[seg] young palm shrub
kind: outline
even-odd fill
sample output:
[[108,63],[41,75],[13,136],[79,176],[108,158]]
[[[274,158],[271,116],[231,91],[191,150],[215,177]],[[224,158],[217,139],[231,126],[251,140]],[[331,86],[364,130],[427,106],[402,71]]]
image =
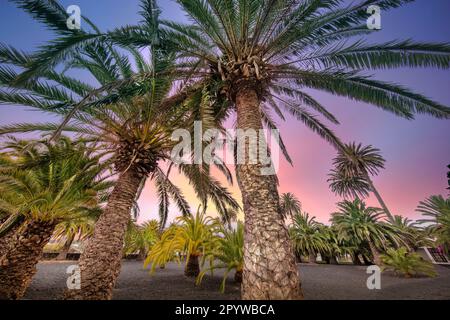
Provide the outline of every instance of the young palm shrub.
[[147,256],[148,253],[156,242],[160,239],[160,235],[161,231],[160,224],[157,220],[151,220],[139,225],[134,222],[130,222],[125,239],[125,245],[124,254],[131,254],[138,253],[139,259],[144,260]]
[[191,215],[180,217],[176,219],[176,223],[171,226],[161,235],[161,239],[154,244],[145,261],[145,267],[151,266],[151,271],[154,272],[157,266],[164,265],[173,260],[181,261],[185,256],[185,269],[184,274],[188,277],[197,277],[200,273],[200,265],[203,265],[207,259],[213,259],[211,253],[215,251],[219,243],[218,233],[220,232],[221,225],[218,220],[207,216],[204,212],[198,211],[195,216]]
[[321,231],[323,225],[315,220],[315,217],[310,217],[308,213],[296,213],[293,218],[293,222],[290,228],[290,234],[291,240],[295,249],[299,255],[309,255],[309,263],[316,263],[317,253],[329,250],[327,240],[325,236]]
[[371,146],[362,146],[361,144],[351,143],[345,145],[339,149],[338,155],[333,160],[333,164],[334,168],[331,173],[329,181],[331,190],[340,196],[354,198],[363,198],[368,196],[369,192],[373,192],[388,218],[392,221],[393,217],[377,189],[375,187],[372,181],[371,176],[379,174],[380,170],[384,168],[385,160],[380,154],[380,150]]
[[[209,272],[213,273],[214,270],[219,269],[225,269],[224,276],[220,287],[221,293],[225,292],[225,287],[228,275],[232,270],[235,270],[234,279],[235,283],[241,283],[243,276],[243,260],[244,238],[244,223],[238,221],[236,229],[230,230],[222,227],[221,234],[222,234],[218,242],[218,246],[214,251],[210,253],[211,257],[211,266],[201,271],[196,282],[198,286],[201,283],[205,274]],[[219,264],[215,262],[219,260]]]
[[402,247],[397,249],[389,248],[385,254],[381,255],[382,266],[382,270],[391,270],[400,275],[400,274],[407,278],[410,278],[414,276],[425,275],[431,277],[435,277],[437,274],[431,262],[425,261],[419,254],[409,251],[406,247]]
[[417,211],[423,214],[423,215],[428,218],[419,220],[419,223],[426,224],[428,225],[427,229],[436,239],[437,244],[442,245],[445,251],[448,253],[450,252],[450,198],[445,199],[440,195],[438,196],[432,196],[426,200],[421,202],[417,209]]
[[92,154],[83,142],[73,142],[66,138],[62,138],[55,146],[44,142],[21,142],[7,145],[8,149],[16,148],[9,152],[16,157],[17,161],[14,166],[4,170],[0,174],[0,183],[2,191],[0,195],[0,203],[2,210],[7,211],[12,216],[21,216],[25,219],[12,239],[8,252],[0,259],[0,299],[20,299],[24,294],[36,271],[36,265],[43,254],[43,248],[47,244],[58,225],[67,220],[77,219],[99,209],[101,197],[101,193],[107,191],[111,186],[111,182],[104,181],[102,177],[106,166],[100,164],[100,157]]
[[362,245],[368,246],[373,257],[373,262],[377,265],[381,265],[380,254],[380,250],[384,250],[393,245],[398,247],[406,243],[399,233],[397,228],[391,224],[386,223],[382,221],[383,213],[380,209],[372,207],[367,207],[365,203],[359,199],[353,201],[345,201],[338,203],[339,212],[332,213],[331,221],[338,233],[339,238],[352,241]]

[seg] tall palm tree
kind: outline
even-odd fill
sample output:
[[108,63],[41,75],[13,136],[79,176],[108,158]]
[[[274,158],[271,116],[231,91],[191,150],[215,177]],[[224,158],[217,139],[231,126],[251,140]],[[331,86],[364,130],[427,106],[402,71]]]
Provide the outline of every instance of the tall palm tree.
[[[98,151],[112,164],[113,172],[118,176],[115,187],[102,214],[96,224],[95,230],[79,262],[83,279],[82,290],[67,292],[67,298],[100,299],[109,299],[119,273],[124,239],[131,211],[148,177],[154,182],[160,201],[161,222],[164,226],[168,214],[169,200],[173,199],[179,210],[185,215],[189,214],[189,207],[180,189],[170,181],[169,174],[175,165],[171,165],[165,173],[165,161],[170,159],[170,152],[176,143],[171,139],[172,131],[183,126],[188,128],[196,120],[212,113],[207,108],[212,108],[201,91],[182,101],[173,101],[169,95],[172,89],[173,74],[169,54],[160,59],[155,56],[151,63],[147,63],[140,53],[130,47],[135,65],[144,76],[133,78],[131,84],[117,88],[115,84],[119,82],[129,83],[125,77],[133,73],[131,58],[120,54],[114,49],[93,45],[75,56],[67,64],[69,68],[82,68],[88,70],[101,85],[112,83],[109,91],[102,95],[92,94],[95,90],[92,86],[49,70],[30,84],[22,85],[17,81],[18,73],[5,66],[0,69],[0,81],[4,89],[0,93],[0,99],[3,103],[23,105],[64,116],[72,113],[73,108],[88,96],[96,98],[76,112],[62,128],[58,123],[8,125],[0,129],[0,134],[37,131],[52,132],[61,127],[61,131],[80,134],[91,143],[91,147]],[[239,208],[238,204],[221,184],[209,174],[209,166],[191,166],[180,164],[175,167],[188,178],[203,203],[210,200],[217,206],[220,215]],[[4,62],[19,67],[28,68],[31,57],[10,47],[3,47],[0,54]],[[217,167],[231,180],[229,170],[218,162]],[[59,87],[49,87],[48,79],[58,82]],[[214,118],[205,121],[215,122]]]
[[[99,163],[100,157],[87,149],[85,143],[72,143],[68,138],[63,138],[55,145],[51,145],[45,142],[27,144],[19,142],[18,147],[10,153],[19,159],[16,165],[0,172],[0,183],[2,190],[0,203],[3,211],[7,211],[11,215],[17,215],[24,216],[25,220],[11,240],[11,244],[7,253],[2,258],[0,262],[0,299],[20,299],[24,294],[36,271],[36,265],[43,254],[43,249],[59,224],[66,220],[76,219],[98,209],[101,197],[100,193],[108,190],[111,186],[111,182],[104,181],[102,177],[105,167]],[[8,149],[17,145],[8,144]]]
[[291,218],[296,214],[302,213],[301,212],[301,208],[302,206],[300,201],[294,194],[289,192],[290,193],[283,193],[280,200],[281,212],[285,220],[289,217]]
[[[395,41],[379,44],[373,44],[351,39],[350,44],[344,40],[374,32],[366,27],[368,5],[377,5],[384,11],[402,6],[412,0],[364,0],[343,7],[344,0],[293,1],[289,0],[232,0],[228,1],[210,0],[177,0],[193,22],[193,26],[155,19],[155,0],[142,0],[142,14],[144,21],[139,25],[116,29],[108,33],[69,32],[61,25],[66,17],[60,9],[58,19],[50,19],[48,14],[33,13],[37,18],[44,21],[59,33],[59,37],[41,49],[25,72],[18,78],[22,83],[93,43],[105,40],[141,46],[153,46],[161,42],[178,52],[179,69],[177,74],[194,87],[198,84],[213,91],[213,96],[225,98],[237,115],[237,128],[245,130],[260,130],[264,123],[272,128],[270,109],[283,118],[282,108],[337,147],[341,145],[331,131],[312,114],[311,109],[334,123],[338,123],[337,119],[303,89],[310,88],[372,104],[401,117],[412,119],[416,114],[425,113],[440,118],[449,118],[450,109],[421,95],[398,85],[373,79],[363,74],[363,70],[425,67],[450,68],[450,46],[446,44],[422,43],[411,41]],[[245,156],[245,163],[237,166],[237,176],[243,199],[246,228],[244,275],[242,295],[244,299],[296,299],[301,297],[299,276],[280,210],[276,176],[260,176],[262,163],[251,164]],[[27,5],[38,0],[14,0],[27,10],[32,11]]]
[[447,167],[449,170],[447,174],[448,184],[449,188],[448,186],[447,190],[450,190],[450,165],[447,166]]
[[336,229],[341,239],[350,239],[356,241],[361,246],[366,244],[370,249],[373,258],[373,262],[377,265],[381,265],[380,254],[380,250],[384,250],[392,244],[398,247],[405,242],[398,233],[398,230],[391,224],[386,223],[381,220],[383,214],[380,209],[372,207],[367,207],[365,203],[358,198],[353,201],[345,201],[338,203],[339,212],[332,213],[331,221]]
[[421,201],[417,209],[417,211],[423,214],[426,218],[418,221],[419,223],[426,224],[428,228],[431,232],[433,236],[437,237],[437,243],[443,246],[445,251],[448,253],[450,252],[450,198],[445,199],[443,196],[439,195],[440,196],[432,196],[425,200],[426,201]]
[[[339,6],[343,1],[300,1],[279,0],[269,1],[257,0],[251,1],[177,0],[194,23],[193,27],[170,22],[164,23],[171,29],[168,34],[180,51],[180,57],[187,58],[193,67],[186,71],[190,78],[221,83],[220,92],[228,98],[237,115],[237,128],[245,130],[260,130],[263,122],[270,124],[269,109],[281,114],[280,108],[295,116],[334,144],[339,144],[330,131],[314,118],[305,106],[320,113],[333,122],[338,122],[330,113],[303,90],[307,87],[317,89],[373,104],[407,118],[412,118],[415,113],[429,113],[441,118],[449,118],[449,109],[399,86],[371,79],[358,73],[362,69],[431,66],[449,68],[450,46],[400,41],[371,45],[360,41],[346,46],[342,41],[346,38],[368,33],[367,28],[360,27],[367,19],[367,6],[372,4],[379,5],[384,11],[410,1],[390,0],[378,0],[364,1],[345,7]],[[246,228],[244,275],[242,293],[243,299],[301,298],[298,273],[288,239],[288,234],[281,221],[277,181],[274,176],[260,176],[261,163],[252,165],[246,157],[246,163],[237,165],[237,176],[243,199]]]
[[389,210],[377,189],[376,189],[370,176],[373,175],[378,175],[380,170],[384,168],[385,159],[380,154],[380,150],[371,146],[362,146],[362,144],[350,143],[339,149],[338,155],[333,160],[334,169],[331,172],[329,181],[331,190],[337,194],[344,197],[364,197],[368,196],[369,192],[373,192],[379,203],[390,221],[393,221],[394,217]]
[[290,234],[295,250],[300,254],[304,254],[309,256],[309,263],[316,263],[316,258],[318,253],[329,250],[327,249],[328,244],[324,234],[320,232],[323,225],[315,220],[315,217],[310,217],[308,213],[301,213],[301,212],[294,215],[293,219],[293,223],[290,228]]

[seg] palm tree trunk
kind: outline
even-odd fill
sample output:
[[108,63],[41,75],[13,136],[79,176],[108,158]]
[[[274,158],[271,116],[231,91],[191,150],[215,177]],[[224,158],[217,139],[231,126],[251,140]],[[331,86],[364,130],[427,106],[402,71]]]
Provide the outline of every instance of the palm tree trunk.
[[147,251],[143,249],[140,249],[139,252],[138,256],[138,260],[141,260],[142,261],[146,259],[147,255]]
[[389,221],[393,221],[394,220],[393,216],[378,191],[375,187],[369,175],[365,171],[365,176],[367,181],[369,184],[372,191],[377,199],[379,203],[389,220]]
[[368,242],[371,252],[373,256],[373,261],[376,265],[381,266],[382,263],[381,262],[380,254],[378,250],[374,244],[369,240]]
[[185,276],[190,277],[197,277],[200,273],[199,261],[199,257],[196,255],[191,255],[190,254],[189,259],[185,267],[185,271],[184,272]]
[[317,258],[316,254],[312,253],[310,253],[309,256],[308,262],[314,264],[316,264],[316,256]]
[[15,220],[12,224],[12,226],[8,227],[5,234],[4,235],[0,237],[0,259],[6,255],[10,248],[13,243],[13,240],[16,234],[19,230],[23,222],[23,217],[15,218],[11,216],[11,217],[3,219],[0,222],[0,226],[4,227],[3,224],[5,223],[10,224],[10,219],[14,219]]
[[125,234],[130,217],[131,210],[143,176],[139,172],[136,167],[132,166],[125,172],[120,175],[109,199],[107,205],[96,224],[93,236],[89,240],[83,253],[80,258],[79,265],[81,273],[81,290],[66,290],[65,299],[84,300],[111,300],[113,289],[120,272],[122,254]]
[[75,238],[75,234],[70,234],[67,238],[65,243],[64,244],[64,245],[57,257],[57,260],[62,261],[62,260],[66,260],[67,258],[68,253]]
[[12,244],[15,234],[19,228],[19,226],[15,226],[13,229],[8,231],[4,236],[0,237],[0,260],[5,255],[6,255],[9,250],[11,244]]
[[243,271],[241,270],[236,270],[234,277],[235,284],[236,283],[242,283],[243,275]]
[[[237,178],[242,195],[245,219],[244,264],[242,290],[242,296],[243,300],[292,299],[301,299],[302,295],[299,274],[296,266],[294,253],[280,209],[276,175],[261,175],[261,169],[263,165],[259,162],[253,165],[249,160],[249,144],[247,140],[245,151],[245,162],[237,165]],[[243,83],[243,88],[237,93],[236,100],[238,129],[246,130],[253,129],[257,134],[262,127],[261,121],[260,102],[255,90],[248,88]]]
[[44,247],[50,239],[57,223],[51,222],[36,221],[32,220],[24,226],[20,233],[16,233],[13,239],[13,244],[8,252],[4,257],[0,259],[0,300],[7,299],[19,299],[23,297],[36,271],[36,265],[42,256]]
[[362,257],[365,265],[371,265],[372,263],[368,257],[364,254],[362,254]]
[[339,263],[335,255],[331,255],[329,258],[329,264],[334,265],[339,265]]

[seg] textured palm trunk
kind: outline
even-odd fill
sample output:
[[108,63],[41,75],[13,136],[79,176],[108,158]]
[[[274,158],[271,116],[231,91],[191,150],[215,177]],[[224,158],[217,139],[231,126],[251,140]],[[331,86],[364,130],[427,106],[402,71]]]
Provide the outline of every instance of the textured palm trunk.
[[243,275],[243,271],[241,270],[237,270],[234,275],[234,279],[235,283],[242,283]]
[[[260,162],[254,164],[249,161],[249,149],[247,140],[245,155],[245,163],[237,165],[237,177],[242,196],[245,218],[244,259],[244,264],[242,290],[242,296],[243,300],[294,299],[301,299],[302,295],[299,274],[296,266],[294,253],[280,209],[276,175],[261,175],[261,170],[263,166]],[[245,83],[242,89],[237,93],[236,100],[238,129],[246,130],[251,129],[258,131],[262,129],[259,97],[254,89],[245,88]]]
[[371,252],[373,256],[373,261],[376,265],[381,266],[382,263],[381,262],[380,254],[378,250],[374,244],[373,245],[372,241],[368,241]]
[[75,235],[69,235],[69,236],[66,240],[63,247],[57,257],[57,260],[61,261],[66,260],[72,244],[75,238]]
[[130,219],[130,213],[143,176],[132,166],[127,171],[120,175],[109,199],[107,205],[96,224],[93,236],[89,240],[83,253],[80,258],[79,265],[81,273],[81,290],[67,290],[65,297],[67,299],[82,300],[108,300],[112,299],[113,289],[120,272],[121,262],[124,239],[128,223]]
[[20,227],[20,224],[17,224],[3,236],[0,239],[0,261],[4,255],[6,255],[10,248],[13,242],[13,240]]
[[0,259],[0,300],[8,299],[15,300],[23,297],[36,271],[36,265],[42,256],[44,247],[50,239],[54,231],[56,224],[53,222],[30,221],[22,228],[20,233],[16,233],[12,240],[13,244],[7,254]]
[[190,254],[189,259],[185,267],[185,271],[184,272],[185,276],[190,277],[196,277],[198,276],[200,272],[199,261],[199,257],[196,255],[191,255]]
[[380,194],[373,183],[373,182],[370,177],[366,171],[365,176],[367,181],[373,193],[377,199],[379,203],[389,220],[389,221],[393,221],[394,220],[393,216],[387,206]]

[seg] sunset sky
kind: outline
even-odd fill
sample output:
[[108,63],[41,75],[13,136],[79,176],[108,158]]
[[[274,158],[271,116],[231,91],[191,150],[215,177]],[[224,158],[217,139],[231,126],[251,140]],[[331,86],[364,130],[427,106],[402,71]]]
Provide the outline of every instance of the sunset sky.
[[[329,125],[341,139],[347,142],[354,141],[372,145],[380,149],[387,162],[386,168],[374,181],[392,212],[414,218],[419,217],[414,211],[420,201],[433,194],[447,194],[446,166],[450,163],[450,121],[437,120],[427,116],[418,116],[414,122],[400,119],[375,107],[322,93],[311,91],[314,96],[338,117],[341,126]],[[294,163],[293,167],[283,161],[279,174],[280,192],[293,192],[300,198],[304,210],[326,223],[340,199],[332,194],[326,181],[336,151],[299,122],[291,118],[285,122],[277,121]],[[417,41],[436,42],[450,42],[450,0],[419,0],[415,3],[389,12],[382,12],[382,30],[369,38],[369,42],[383,42],[391,40],[412,38]],[[35,49],[38,45],[51,38],[52,33],[6,0],[0,0],[0,42],[28,51]],[[393,71],[373,72],[378,79],[402,84],[450,107],[450,72],[432,69],[412,70],[404,68]],[[82,13],[95,22],[101,29],[106,30],[127,24],[136,24],[139,20],[139,0],[70,0],[61,2],[64,7],[74,4],[80,6]],[[19,122],[46,121],[49,117],[37,112],[31,112],[19,107],[0,106],[0,124]],[[140,200],[142,220],[157,218],[157,204],[151,182],[149,182]],[[174,1],[159,0],[164,18],[187,22],[185,16]],[[176,177],[194,209],[196,204],[194,193],[183,179]],[[233,186],[234,195],[240,200],[239,188]],[[370,205],[378,205],[373,199],[368,199]],[[172,217],[179,213],[174,209],[170,212]]]

